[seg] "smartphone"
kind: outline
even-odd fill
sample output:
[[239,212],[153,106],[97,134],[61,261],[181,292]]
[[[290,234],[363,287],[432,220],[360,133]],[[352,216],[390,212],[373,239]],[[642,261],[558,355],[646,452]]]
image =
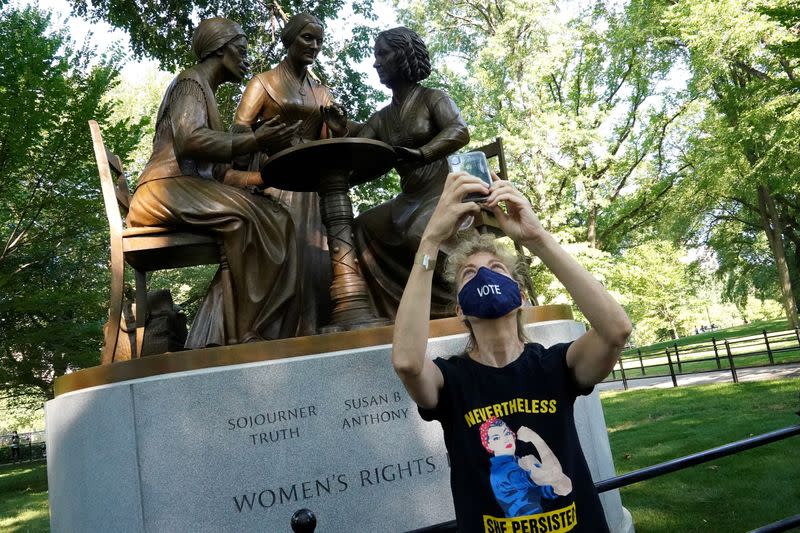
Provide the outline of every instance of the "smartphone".
[[[448,156],[447,160],[451,172],[464,171],[480,179],[485,182],[487,186],[491,186],[492,181],[486,156],[483,152],[476,151],[459,154],[455,154]],[[478,193],[470,193],[463,198],[462,202],[476,202],[480,203],[485,201],[488,196]]]

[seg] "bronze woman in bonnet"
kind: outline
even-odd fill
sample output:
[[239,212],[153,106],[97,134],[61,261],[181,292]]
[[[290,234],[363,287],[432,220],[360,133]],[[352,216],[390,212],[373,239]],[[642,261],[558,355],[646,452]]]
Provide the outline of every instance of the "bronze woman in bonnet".
[[[192,47],[199,62],[179,74],[168,87],[158,112],[152,155],[139,180],[127,218],[129,226],[162,226],[200,229],[219,235],[224,241],[234,286],[238,342],[290,336],[296,332],[298,312],[294,303],[297,290],[297,270],[294,228],[289,215],[274,199],[231,185],[230,163],[234,157],[246,155],[291,138],[295,129],[274,120],[252,132],[234,134],[224,131],[215,98],[216,87],[225,82],[240,82],[248,69],[246,60],[247,40],[238,24],[222,17],[201,21],[193,36]],[[191,348],[224,343],[220,275],[214,279],[193,323],[186,345]]]
[[[290,18],[282,30],[281,40],[286,50],[286,56],[275,68],[255,75],[248,84],[236,113],[234,124],[249,127],[260,122],[278,117],[283,122],[298,126],[291,139],[267,145],[264,150],[268,156],[294,144],[343,135],[347,132],[347,121],[342,110],[334,103],[330,90],[310,77],[307,70],[316,59],[324,39],[324,31],[321,20],[311,14],[301,13]],[[325,232],[318,205],[318,195],[313,192],[297,192],[267,189],[287,205],[295,224],[300,255],[300,277],[303,287],[300,335],[314,335],[318,326],[326,324],[330,314],[330,300],[329,291],[332,273]],[[325,108],[327,124],[320,109]]]

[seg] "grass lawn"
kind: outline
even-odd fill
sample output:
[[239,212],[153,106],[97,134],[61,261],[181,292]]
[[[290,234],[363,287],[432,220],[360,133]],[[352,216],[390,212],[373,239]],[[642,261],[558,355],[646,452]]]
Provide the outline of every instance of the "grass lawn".
[[[800,423],[800,418],[795,413],[799,407],[800,379],[768,381],[603,393],[602,398],[615,466],[620,474],[769,431]],[[746,531],[800,513],[800,436],[791,438],[621,489],[623,505],[632,513],[637,533],[708,532],[733,533]]]
[[46,465],[43,461],[13,465],[7,465],[0,467],[0,531],[7,533],[32,533],[49,531],[49,513],[47,487],[47,476]]

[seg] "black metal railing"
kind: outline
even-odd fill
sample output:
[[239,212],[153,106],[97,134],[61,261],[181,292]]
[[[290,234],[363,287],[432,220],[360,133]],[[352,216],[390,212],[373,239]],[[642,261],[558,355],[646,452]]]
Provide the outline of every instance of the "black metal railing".
[[684,345],[679,345],[675,341],[671,346],[657,345],[659,347],[629,350],[623,354],[606,382],[621,381],[626,391],[631,381],[660,377],[664,378],[669,377],[676,388],[679,384],[677,377],[724,371],[730,372],[732,381],[738,382],[739,378],[738,371],[744,368],[756,368],[800,363],[800,330],[794,329],[785,331],[771,332],[764,330],[757,334],[732,338],[718,339],[714,337],[707,341]]
[[794,528],[800,526],[800,514],[793,516],[753,530],[748,533],[780,533]]
[[[723,457],[728,456],[795,436],[800,435],[800,425],[795,425],[738,441],[700,452],[661,463],[594,483],[599,494],[605,492],[681,470]],[[316,526],[316,519],[311,511],[307,509],[300,509],[292,518],[292,528],[295,533],[312,533]],[[777,533],[787,531],[800,525],[800,515],[795,515],[751,531],[750,533]],[[409,533],[434,533],[457,532],[456,521],[449,521],[408,532]],[[296,522],[297,518],[301,519],[302,523]]]
[[600,493],[630,485],[642,481],[677,471],[700,464],[788,438],[793,436],[800,435],[800,425],[796,425],[738,441],[707,450],[654,465],[594,483],[598,493]]

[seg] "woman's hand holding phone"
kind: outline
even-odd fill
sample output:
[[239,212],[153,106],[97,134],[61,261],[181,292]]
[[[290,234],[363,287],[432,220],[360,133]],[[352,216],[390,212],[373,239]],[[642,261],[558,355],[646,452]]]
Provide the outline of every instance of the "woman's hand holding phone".
[[463,220],[470,216],[478,215],[481,208],[479,204],[474,202],[464,202],[463,198],[469,194],[474,194],[485,196],[489,195],[489,189],[483,181],[465,172],[455,172],[448,175],[440,198],[423,235],[422,240],[429,240],[437,246],[451,237],[458,229]]
[[[511,239],[524,245],[530,249],[542,239],[547,234],[527,198],[508,181],[500,179],[496,174],[492,173],[492,181],[490,192],[482,206],[494,214],[501,228]],[[503,202],[505,209],[499,205]]]

